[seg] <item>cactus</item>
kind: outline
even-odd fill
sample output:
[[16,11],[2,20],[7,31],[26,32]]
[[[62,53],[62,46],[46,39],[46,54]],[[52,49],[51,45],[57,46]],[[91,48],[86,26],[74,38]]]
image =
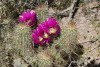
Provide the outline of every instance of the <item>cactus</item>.
[[[78,51],[79,47],[78,46],[80,45],[77,45],[77,31],[75,27],[75,23],[76,22],[72,21],[68,24],[68,27],[67,27],[62,30],[61,31],[62,35],[61,33],[60,39],[59,37],[57,41],[55,41],[55,42],[52,46],[52,48],[55,47],[57,51],[58,50],[60,52],[60,56],[66,60],[68,60],[68,56],[70,58],[72,58],[73,56],[71,55],[75,55],[77,58],[77,53],[76,52]],[[72,59],[69,59],[69,61],[70,60]]]
[[38,67],[45,67],[53,65],[52,64],[52,57],[49,51],[51,51],[49,49],[45,50],[42,49],[42,47],[39,47],[38,50],[38,54],[36,55],[37,59],[36,64],[37,62]]
[[21,55],[26,58],[24,59],[28,61],[30,62],[31,61],[27,59],[30,58],[31,55],[33,55],[31,51],[30,52],[31,41],[31,37],[30,33],[31,35],[31,30],[29,26],[28,26],[23,23],[21,23],[17,25],[14,31],[14,42],[13,43],[15,44],[14,48],[16,48],[18,52],[16,52],[20,54],[18,55]]
[[40,23],[45,20],[45,18],[49,17],[45,14],[47,14],[47,10],[43,9],[37,11],[37,15],[38,23]]
[[42,23],[48,16],[47,13],[48,13],[47,9],[49,8],[45,5],[43,4],[41,5],[40,5],[36,11],[36,15],[37,17],[38,23]]
[[38,50],[38,54],[36,56],[37,61],[35,61],[35,63],[31,66],[34,67],[34,65],[35,65],[39,67],[52,67],[52,65],[56,66],[60,66],[63,65],[59,63],[64,62],[64,61],[60,56],[60,55],[56,50],[49,47],[49,45],[45,50],[41,49],[43,48],[39,46]]

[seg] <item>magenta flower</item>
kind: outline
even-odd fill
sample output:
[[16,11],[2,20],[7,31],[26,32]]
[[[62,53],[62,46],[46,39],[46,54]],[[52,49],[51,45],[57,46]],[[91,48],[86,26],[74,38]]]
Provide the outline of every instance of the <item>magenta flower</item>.
[[35,11],[33,10],[30,11],[29,9],[27,12],[23,12],[20,16],[19,14],[19,20],[21,20],[21,22],[25,22],[29,25],[33,25],[33,24],[35,21]]
[[37,36],[41,36],[43,38],[44,31],[40,28],[38,26],[34,31],[33,29],[33,34],[34,32]]
[[[31,35],[33,39],[31,39],[35,42],[33,43],[42,44],[43,44],[45,41],[47,45],[49,40],[50,40],[50,36],[53,35],[58,34],[59,33],[58,29],[59,31],[59,26],[55,19],[53,17],[53,19],[50,17],[48,18],[43,22],[40,24],[38,24],[38,26],[34,31],[33,29],[33,33]],[[27,13],[28,15],[24,18],[27,18],[27,21],[30,17],[31,18],[30,12],[28,10]]]
[[34,33],[31,34],[31,35],[33,39],[31,40],[35,42],[33,43],[42,44],[46,41],[41,37],[39,36]]
[[52,35],[58,34],[59,33],[58,29],[59,31],[59,26],[55,19],[53,17],[53,20],[50,16],[49,18],[47,18],[45,22],[42,22],[42,26],[44,31],[49,35],[51,36]]
[[43,33],[41,35],[44,39],[46,42],[47,45],[50,38],[50,36],[43,30],[42,25],[43,24],[38,24],[38,28],[37,28],[39,32],[39,33]]
[[20,14],[19,16],[19,20],[21,20],[21,22],[24,22],[26,18],[26,13],[24,11],[21,16]]
[[41,26],[41,24],[38,24],[38,28],[37,26],[36,30],[33,30],[33,33],[35,33],[30,35],[34,38],[32,40],[35,42],[33,43],[42,44],[46,41],[46,44],[48,44],[48,40],[50,39],[50,36],[45,33]]

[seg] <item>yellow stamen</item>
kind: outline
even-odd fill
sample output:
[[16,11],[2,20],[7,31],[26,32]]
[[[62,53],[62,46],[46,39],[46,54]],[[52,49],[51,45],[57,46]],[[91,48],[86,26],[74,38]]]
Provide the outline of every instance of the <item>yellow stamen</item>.
[[56,28],[50,28],[49,31],[50,35],[52,33],[55,33],[57,31]]
[[44,34],[44,38],[48,38],[49,36],[45,31]]
[[44,39],[41,37],[39,37],[39,41],[42,41]]

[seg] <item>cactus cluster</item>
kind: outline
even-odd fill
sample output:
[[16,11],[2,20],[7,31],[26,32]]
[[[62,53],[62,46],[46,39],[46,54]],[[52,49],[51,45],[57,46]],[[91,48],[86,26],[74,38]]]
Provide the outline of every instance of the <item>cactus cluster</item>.
[[[55,41],[57,43],[53,43],[51,47],[48,46],[46,49],[41,49],[43,48],[39,46],[37,51],[39,52],[35,55],[31,50],[33,49],[30,49],[32,44],[32,40],[35,42],[33,43],[42,44],[43,44],[45,41],[47,45],[49,40],[50,40],[51,36],[54,36],[58,34],[59,32],[59,26],[55,19],[56,18],[52,18],[50,17],[45,20],[46,21],[41,20],[44,21],[40,24],[37,24],[38,27],[35,30],[34,29],[32,34],[31,31],[30,25],[33,25],[35,21],[35,11],[33,10],[28,10],[27,12],[23,12],[20,16],[19,14],[19,20],[21,20],[21,23],[17,24],[14,29],[13,35],[13,39],[10,40],[12,41],[8,43],[12,43],[12,45],[14,49],[8,50],[10,51],[7,51],[12,53],[12,52],[15,48],[17,52],[14,53],[12,57],[14,58],[14,63],[15,67],[17,65],[17,61],[19,62],[21,61],[18,59],[21,59],[20,56],[24,58],[24,60],[30,63],[32,63],[31,66],[36,67],[34,66],[43,67],[48,67],[55,66],[60,67],[66,65],[66,61],[67,62],[70,60],[74,60],[71,55],[73,54],[78,55],[76,54],[77,50],[77,42],[76,40],[77,36],[77,32],[75,28],[75,23],[73,21],[69,23],[68,27],[67,27],[60,32],[62,33],[61,36],[57,39],[59,40]],[[10,46],[6,44],[6,47]],[[20,62],[19,64],[18,66],[21,66]],[[8,49],[10,48],[5,48]],[[15,57],[17,56],[18,58]]]
[[[23,56],[24,60],[25,60],[30,63],[32,62],[34,62],[30,65],[34,67],[36,66],[41,67],[45,67],[49,66],[49,67],[53,65],[54,66],[63,66],[67,64],[65,63],[69,61],[67,60],[72,60],[68,58],[73,58],[71,57],[72,53],[75,53],[75,49],[77,48],[76,44],[77,32],[75,28],[75,23],[73,21],[69,23],[68,27],[67,27],[60,32],[62,33],[61,36],[57,39],[59,40],[53,42],[57,42],[51,45],[53,46],[49,47],[49,45],[46,49],[42,49],[42,47],[37,47],[40,48],[36,51],[38,51],[38,54],[34,55],[30,50],[30,48],[32,40],[35,42],[33,43],[42,44],[46,41],[46,44],[48,44],[48,42],[51,37],[51,36],[56,35],[59,33],[59,26],[55,19],[50,17],[45,20],[45,21],[40,24],[38,24],[38,27],[34,30],[33,31],[32,35],[31,32],[31,28],[30,28],[28,23],[27,25],[27,20],[33,20],[34,18],[35,16],[33,16],[34,14],[34,10],[32,15],[31,17],[31,11],[29,9],[25,14],[23,11],[23,14],[19,16],[19,20],[23,21],[22,22],[16,25],[14,29],[13,36],[14,34],[13,39],[13,41],[11,43],[13,42],[13,46],[15,47],[12,47],[18,51],[13,54],[14,61],[14,65],[18,64],[16,62],[16,61],[21,62],[21,60],[18,60],[22,58],[16,58],[16,56]],[[21,64],[17,66],[22,66],[25,64],[18,63]],[[34,39],[31,39],[31,35],[32,37]],[[10,50],[10,53],[12,50],[14,49]],[[31,22],[34,23],[33,21]]]

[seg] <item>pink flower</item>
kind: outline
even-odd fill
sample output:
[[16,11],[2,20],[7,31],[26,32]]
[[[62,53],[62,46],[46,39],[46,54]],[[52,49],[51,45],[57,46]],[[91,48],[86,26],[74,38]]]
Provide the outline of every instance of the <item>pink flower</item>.
[[26,13],[24,12],[20,15],[19,16],[19,21],[20,19],[22,23],[23,22],[26,20]]
[[[55,19],[53,17],[53,19],[50,17],[48,18],[43,22],[40,24],[38,24],[38,26],[34,31],[33,29],[33,33],[31,35],[33,39],[31,39],[35,42],[33,43],[42,44],[43,44],[45,41],[47,45],[49,40],[50,40],[50,36],[53,35],[58,34],[59,33],[58,29],[59,31],[59,26]],[[30,15],[29,14],[30,14],[28,10],[27,13],[28,15],[26,16],[27,20],[32,16]]]
[[35,11],[33,10],[30,11],[29,9],[26,13],[24,12],[20,15],[19,16],[19,20],[21,20],[21,22],[25,22],[29,25],[33,25],[33,24],[35,21]]
[[44,32],[42,28],[37,27],[35,30],[32,31],[37,35],[42,37],[43,39],[43,36]]
[[39,33],[43,33],[41,35],[44,39],[46,42],[47,45],[50,38],[50,37],[44,30],[43,31],[42,24],[38,24],[38,28],[37,28],[39,31]]
[[34,33],[31,34],[31,35],[33,39],[31,40],[35,42],[33,43],[42,44],[46,41],[41,37],[39,36]]
[[50,39],[50,36],[45,33],[41,26],[41,24],[38,24],[38,26],[34,31],[33,29],[33,34],[30,35],[34,38],[32,40],[35,42],[33,43],[42,44],[46,41],[46,44],[48,44],[48,40]]
[[53,17],[53,20],[50,16],[49,18],[47,18],[45,22],[42,22],[42,27],[45,32],[49,35],[51,36],[52,35],[58,34],[59,33],[58,29],[59,31],[59,26],[55,19]]

